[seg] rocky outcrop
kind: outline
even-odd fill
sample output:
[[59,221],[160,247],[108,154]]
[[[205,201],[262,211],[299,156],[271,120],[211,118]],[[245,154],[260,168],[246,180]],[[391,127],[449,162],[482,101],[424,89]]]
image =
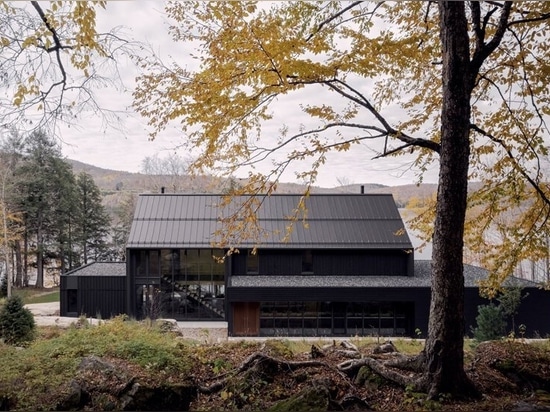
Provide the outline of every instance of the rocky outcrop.
[[57,406],[57,410],[79,410],[83,409],[104,410],[148,410],[152,411],[161,410],[187,410],[196,393],[196,389],[193,385],[179,384],[166,384],[151,386],[136,380],[129,371],[106,360],[95,356],[90,356],[83,359],[78,367],[76,377],[68,383],[60,395],[60,400]]

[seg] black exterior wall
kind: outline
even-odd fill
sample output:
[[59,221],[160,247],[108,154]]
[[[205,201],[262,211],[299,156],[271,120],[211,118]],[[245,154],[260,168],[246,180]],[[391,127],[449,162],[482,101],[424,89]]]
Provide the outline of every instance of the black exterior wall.
[[[234,323],[233,315],[230,308],[233,303],[240,302],[262,302],[277,301],[282,302],[305,301],[361,302],[403,302],[410,303],[413,308],[412,321],[408,328],[407,333],[409,337],[425,337],[428,328],[430,297],[430,289],[425,287],[391,288],[266,288],[240,287],[227,289],[227,317],[229,334],[232,335]],[[516,329],[519,324],[526,324],[527,330],[526,337],[547,337],[550,333],[550,299],[548,299],[548,292],[537,288],[523,288],[523,294],[528,296],[522,300],[515,321]],[[478,306],[488,304],[489,300],[479,296],[479,288],[467,287],[465,291],[465,309],[464,313],[466,329],[464,332],[465,336],[471,336],[472,328],[476,326],[476,317],[478,313]],[[511,323],[507,329],[511,331]],[[420,331],[421,335],[417,335],[416,331]]]
[[103,319],[108,319],[117,315],[126,313],[126,276],[82,276],[71,275],[67,276],[61,276],[60,285],[60,316],[76,317],[83,315],[90,317],[100,317]]
[[[312,252],[312,273],[321,276],[414,276],[414,254],[403,250],[314,250]],[[301,273],[302,267],[302,256],[305,249],[259,249],[257,252],[259,256],[259,273],[271,275],[296,275]],[[232,255],[231,270],[231,275],[246,275],[246,268],[247,250],[243,249],[240,253]]]

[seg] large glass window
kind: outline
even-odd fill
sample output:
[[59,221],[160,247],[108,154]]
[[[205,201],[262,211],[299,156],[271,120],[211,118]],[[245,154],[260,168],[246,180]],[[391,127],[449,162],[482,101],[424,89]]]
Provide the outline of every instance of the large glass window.
[[262,302],[260,306],[260,336],[335,336],[339,335],[354,336],[402,336],[412,333],[408,326],[413,317],[413,305],[398,302],[283,302]]
[[[205,249],[163,249],[159,251],[151,250],[134,252],[133,264],[137,287],[136,308],[139,317],[152,316],[170,317],[177,319],[225,319],[225,267],[222,260],[224,254],[223,250]],[[155,293],[152,292],[151,286],[154,286]]]

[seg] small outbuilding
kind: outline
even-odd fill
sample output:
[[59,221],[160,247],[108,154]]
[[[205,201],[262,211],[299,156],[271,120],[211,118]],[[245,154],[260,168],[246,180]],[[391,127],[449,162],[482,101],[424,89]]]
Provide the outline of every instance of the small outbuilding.
[[94,262],[68,272],[60,277],[60,315],[70,317],[86,316],[107,319],[126,312],[126,264],[122,262]]

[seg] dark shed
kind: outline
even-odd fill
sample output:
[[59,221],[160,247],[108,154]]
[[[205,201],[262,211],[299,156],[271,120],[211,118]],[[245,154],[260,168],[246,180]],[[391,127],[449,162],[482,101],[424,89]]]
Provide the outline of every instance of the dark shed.
[[126,264],[122,262],[94,262],[69,272],[61,276],[60,283],[60,316],[78,316],[82,315],[107,319],[117,315],[125,313],[126,305]]

